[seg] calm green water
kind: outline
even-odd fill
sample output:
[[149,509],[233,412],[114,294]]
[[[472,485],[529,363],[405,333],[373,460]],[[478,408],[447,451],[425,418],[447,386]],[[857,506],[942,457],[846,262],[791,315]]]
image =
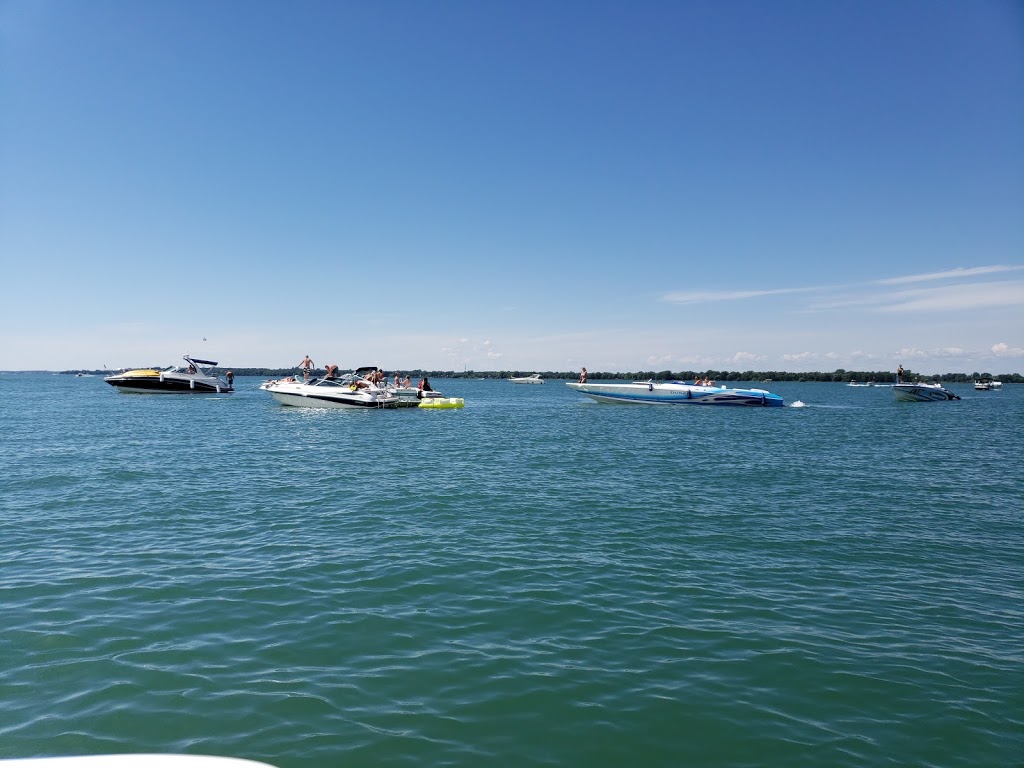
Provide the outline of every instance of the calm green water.
[[443,393],[467,399],[462,411],[320,411],[284,408],[243,378],[236,394],[219,398],[121,395],[95,377],[0,375],[0,757],[127,752],[184,752],[253,758],[286,768],[314,766],[1016,766],[1024,763],[1024,390],[981,393],[956,385],[959,403],[896,404],[889,389],[781,382],[770,389],[806,408],[748,409],[598,405],[554,382],[530,388],[497,381],[436,381]]

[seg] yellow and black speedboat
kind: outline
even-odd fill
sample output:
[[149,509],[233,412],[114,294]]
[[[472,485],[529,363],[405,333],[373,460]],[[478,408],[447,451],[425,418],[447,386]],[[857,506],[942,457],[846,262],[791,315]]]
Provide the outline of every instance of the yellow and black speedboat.
[[123,392],[138,393],[176,393],[180,394],[215,393],[233,392],[233,384],[208,370],[218,365],[213,361],[201,360],[185,356],[186,366],[173,366],[163,370],[151,369],[140,369],[127,371],[117,375],[105,377],[106,382]]

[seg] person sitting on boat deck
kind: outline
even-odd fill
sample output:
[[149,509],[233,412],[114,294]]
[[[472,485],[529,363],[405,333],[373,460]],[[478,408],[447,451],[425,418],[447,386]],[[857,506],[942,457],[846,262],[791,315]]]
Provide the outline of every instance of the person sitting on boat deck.
[[196,367],[191,362],[188,367],[188,373],[191,374],[196,374],[197,372]]
[[579,379],[579,383],[587,383],[587,369],[583,366]]
[[410,377],[408,375],[403,378],[403,379],[401,383],[401,386],[406,388],[410,388],[412,386]]
[[325,368],[325,379],[331,379],[335,378],[338,370],[338,366],[333,364],[327,364]]
[[418,390],[427,392],[432,391],[432,389],[428,379],[425,375],[420,381],[418,385]]

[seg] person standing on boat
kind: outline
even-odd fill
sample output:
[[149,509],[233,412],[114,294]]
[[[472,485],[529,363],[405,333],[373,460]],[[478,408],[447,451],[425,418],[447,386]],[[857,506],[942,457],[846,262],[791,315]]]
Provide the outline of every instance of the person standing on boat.
[[232,371],[228,370],[225,375],[229,387],[233,389],[233,382],[234,376]]
[[897,368],[897,383],[902,383],[903,378],[904,370],[901,364]]
[[304,359],[299,365],[303,370],[303,376],[304,380],[308,381],[311,371],[315,368],[315,364],[307,354]]
[[579,382],[582,384],[587,382],[587,368],[583,367],[580,375]]

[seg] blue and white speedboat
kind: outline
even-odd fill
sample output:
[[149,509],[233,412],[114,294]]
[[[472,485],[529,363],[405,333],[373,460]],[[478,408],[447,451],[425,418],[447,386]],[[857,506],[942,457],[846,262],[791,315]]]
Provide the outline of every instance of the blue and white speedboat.
[[662,382],[648,381],[627,383],[567,383],[568,387],[598,402],[679,405],[703,405],[781,407],[784,403],[782,397],[761,389],[746,389],[690,384],[679,381],[668,381]]
[[962,398],[937,384],[931,384],[919,382],[914,384],[900,383],[893,385],[893,391],[896,399],[901,401],[920,402],[958,400]]

